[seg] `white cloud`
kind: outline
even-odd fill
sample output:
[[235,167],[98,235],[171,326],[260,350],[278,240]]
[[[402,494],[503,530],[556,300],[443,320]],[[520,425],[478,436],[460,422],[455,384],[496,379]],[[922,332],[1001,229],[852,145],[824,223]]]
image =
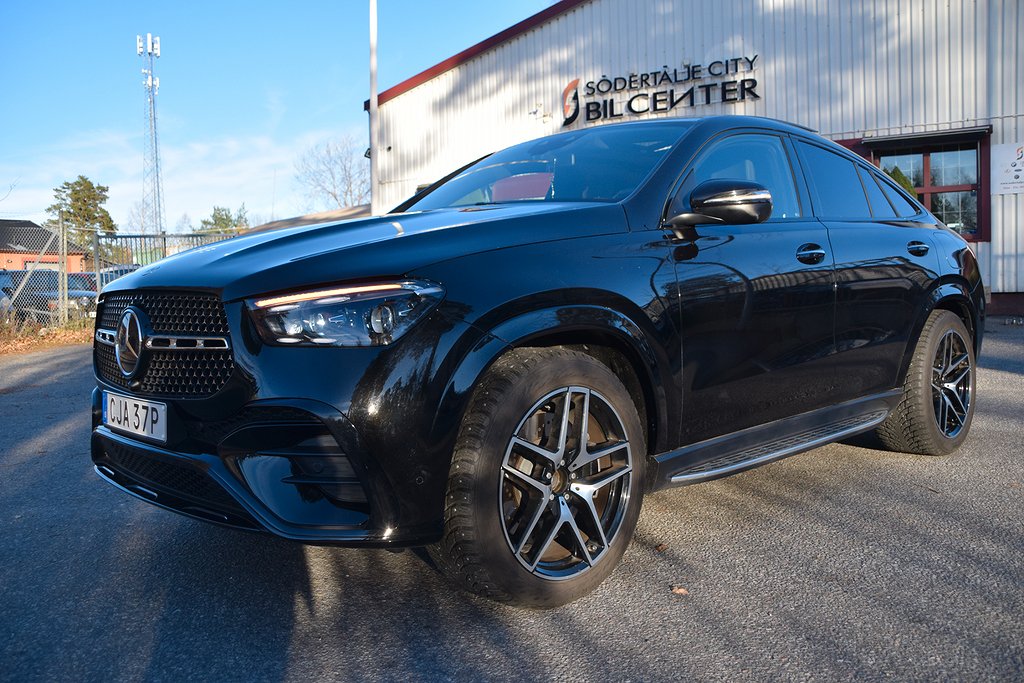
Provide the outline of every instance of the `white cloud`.
[[39,221],[46,218],[45,208],[53,202],[53,189],[65,181],[75,179],[80,173],[101,184],[109,184],[108,180],[128,177],[134,169],[141,169],[141,146],[139,140],[110,130],[98,130],[87,135],[75,135],[50,143],[22,158],[6,158],[0,165],[0,188],[15,184],[14,190],[0,205],[0,218],[26,218]]
[[[365,136],[365,130],[316,130],[287,140],[264,135],[195,140],[182,145],[161,144],[161,158],[166,226],[170,231],[184,212],[196,223],[210,215],[215,204],[235,211],[244,202],[249,214],[271,219],[297,215],[303,212],[304,200],[294,181],[294,161],[307,147],[324,139],[348,133]],[[38,221],[46,219],[45,209],[53,200],[53,188],[81,174],[110,188],[107,207],[116,223],[124,224],[133,205],[142,199],[142,136],[101,130],[60,139],[35,152],[31,158],[0,161],[0,196],[16,181],[16,188],[0,205],[0,218],[26,218]],[[277,107],[271,97],[270,108]]]

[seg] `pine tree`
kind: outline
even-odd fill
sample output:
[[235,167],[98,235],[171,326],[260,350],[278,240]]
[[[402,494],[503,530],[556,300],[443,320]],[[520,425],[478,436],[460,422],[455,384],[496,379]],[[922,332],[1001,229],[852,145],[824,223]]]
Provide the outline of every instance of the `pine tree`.
[[883,169],[894,181],[908,191],[915,199],[920,199],[915,189],[913,182],[896,166],[892,166],[891,168]]
[[111,235],[116,232],[117,227],[104,205],[108,199],[109,187],[95,184],[82,174],[75,181],[66,181],[54,190],[55,202],[45,210],[53,217],[46,221],[46,227],[54,230],[58,229],[61,213],[68,232],[69,241],[91,253],[94,234]]

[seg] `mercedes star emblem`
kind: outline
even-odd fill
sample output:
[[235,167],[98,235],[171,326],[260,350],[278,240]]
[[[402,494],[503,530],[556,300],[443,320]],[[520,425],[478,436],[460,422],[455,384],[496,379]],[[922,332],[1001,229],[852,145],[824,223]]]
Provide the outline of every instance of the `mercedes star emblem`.
[[133,376],[139,367],[140,357],[143,346],[143,337],[142,326],[138,315],[133,308],[128,308],[122,315],[116,332],[115,349],[115,355],[117,363],[124,376],[129,378]]

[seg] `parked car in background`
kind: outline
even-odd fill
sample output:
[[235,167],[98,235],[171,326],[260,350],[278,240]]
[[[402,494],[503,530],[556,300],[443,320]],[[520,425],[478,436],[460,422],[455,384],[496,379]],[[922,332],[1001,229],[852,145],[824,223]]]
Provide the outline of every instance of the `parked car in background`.
[[92,457],[99,476],[140,499],[199,519],[311,543],[372,547],[426,546],[442,572],[470,591],[504,602],[549,608],[590,592],[614,570],[631,539],[645,492],[711,480],[873,429],[890,449],[932,455],[951,453],[967,438],[975,406],[975,373],[984,327],[984,295],[978,264],[967,243],[869,162],[803,128],[761,118],[724,116],[601,125],[534,140],[488,156],[423,191],[386,216],[248,235],[176,255],[109,284],[101,294],[95,334]]
[[99,273],[99,278],[100,290],[111,282],[132,272],[142,267],[138,264],[121,264],[102,268]]
[[81,291],[88,291],[97,292],[97,280],[95,272],[79,272],[77,273],[68,273],[68,288]]
[[[59,317],[60,299],[59,272],[47,269],[4,271],[0,279],[0,284],[7,302],[0,301],[5,321],[17,323],[32,322],[43,324],[54,324]],[[68,315],[71,320],[94,316],[96,307],[96,279],[94,273],[80,272],[67,274]]]

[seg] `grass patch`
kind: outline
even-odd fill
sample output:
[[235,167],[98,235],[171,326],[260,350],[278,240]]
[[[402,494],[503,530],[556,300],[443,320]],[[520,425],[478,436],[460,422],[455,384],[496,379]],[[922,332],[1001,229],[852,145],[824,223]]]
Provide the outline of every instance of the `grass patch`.
[[24,353],[60,346],[92,343],[95,322],[91,319],[71,323],[64,327],[46,327],[36,324],[28,324],[16,327],[11,325],[0,325],[0,355]]

